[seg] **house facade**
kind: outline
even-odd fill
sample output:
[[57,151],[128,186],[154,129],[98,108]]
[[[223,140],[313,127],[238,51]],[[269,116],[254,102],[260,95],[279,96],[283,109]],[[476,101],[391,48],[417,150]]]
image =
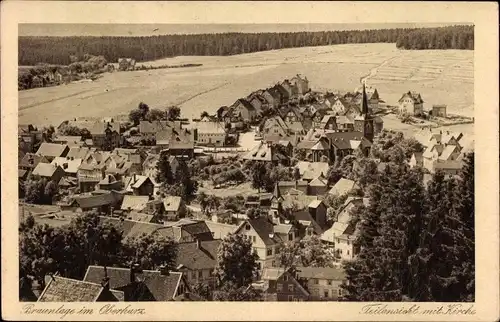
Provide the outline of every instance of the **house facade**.
[[343,269],[335,267],[297,267],[297,274],[300,279],[305,281],[307,290],[310,292],[310,300],[317,301],[337,301],[344,295],[344,291],[341,286],[345,279],[345,274]]
[[409,91],[409,92],[403,94],[399,101],[398,100],[399,106],[399,111],[401,114],[416,115],[423,115],[423,107],[424,101],[419,93]]

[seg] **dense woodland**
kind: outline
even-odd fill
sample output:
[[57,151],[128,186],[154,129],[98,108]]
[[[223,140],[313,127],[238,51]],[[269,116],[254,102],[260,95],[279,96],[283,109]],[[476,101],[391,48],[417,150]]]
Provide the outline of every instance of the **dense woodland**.
[[83,56],[84,54],[103,55],[108,61],[115,62],[121,57],[129,57],[141,61],[155,60],[167,57],[196,55],[203,56],[211,56],[218,55],[222,56],[271,50],[276,49],[356,43],[396,43],[398,48],[407,49],[474,49],[474,26],[450,26],[450,27],[430,28],[361,30],[310,32],[270,33],[234,33],[183,35],[171,35],[140,37],[29,37],[19,37],[19,65],[31,66],[38,63],[61,64],[67,65],[71,63],[70,56]]

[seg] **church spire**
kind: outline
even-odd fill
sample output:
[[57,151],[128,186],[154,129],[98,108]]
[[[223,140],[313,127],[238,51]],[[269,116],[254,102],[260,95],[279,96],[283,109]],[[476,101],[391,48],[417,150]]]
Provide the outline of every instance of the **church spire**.
[[277,180],[275,184],[275,186],[273,196],[278,200],[280,200],[282,198],[281,193],[279,187],[279,181]]
[[368,101],[366,93],[365,82],[366,81],[363,81],[362,96],[362,100],[361,105],[362,103],[361,110],[361,114],[364,115],[368,115]]

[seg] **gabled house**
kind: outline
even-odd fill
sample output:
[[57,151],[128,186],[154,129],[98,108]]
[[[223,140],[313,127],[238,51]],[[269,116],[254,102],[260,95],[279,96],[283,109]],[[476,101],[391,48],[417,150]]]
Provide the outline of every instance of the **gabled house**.
[[337,301],[344,295],[344,291],[341,287],[341,285],[344,281],[346,277],[344,270],[342,268],[334,267],[297,267],[296,271],[299,278],[305,285],[310,294],[309,300],[316,301]]
[[251,94],[248,98],[247,96],[247,101],[253,106],[255,110],[257,115],[261,114],[263,111],[264,110],[268,108],[268,105],[266,100],[259,94]]
[[158,120],[156,121],[140,121],[139,126],[139,132],[142,138],[150,140],[154,140],[158,141],[157,133],[165,132],[172,133],[173,130],[179,132],[182,128],[181,121],[164,121]]
[[255,107],[246,100],[247,99],[240,98],[231,106],[232,108],[232,116],[240,119],[244,121],[251,122],[255,119],[257,115],[257,111]]
[[257,161],[271,162],[275,163],[282,162],[288,162],[288,157],[280,153],[276,148],[276,146],[269,144],[261,142],[243,157],[244,160]]
[[44,156],[48,161],[52,161],[54,158],[59,157],[64,157],[68,154],[69,150],[68,146],[64,144],[60,144],[50,143],[43,142],[40,146],[36,153],[38,155]]
[[416,152],[412,154],[412,155],[409,163],[412,168],[417,167],[423,167],[423,153],[421,152]]
[[298,94],[298,89],[287,79],[286,79],[279,85],[287,91],[289,98],[293,98],[297,96]]
[[284,137],[288,135],[289,131],[288,126],[284,121],[279,115],[269,118],[265,119],[264,123],[262,127],[262,133],[265,135],[278,135]]
[[97,122],[91,127],[90,131],[92,138],[92,142],[93,146],[101,149],[109,151],[115,148],[120,146],[121,141],[120,132],[120,124],[117,122]]
[[194,285],[197,283],[206,283],[211,286],[214,286],[215,278],[214,272],[217,265],[217,255],[218,249],[221,243],[221,239],[203,241],[197,240],[193,242],[181,243],[178,246],[176,262],[177,271],[182,272],[186,278],[187,284]]
[[162,199],[162,200],[164,207],[164,211],[166,220],[168,221],[172,221],[177,220],[185,216],[186,212],[186,207],[185,203],[180,196],[168,196]]
[[125,191],[134,195],[139,196],[152,196],[154,191],[154,183],[149,177],[140,175],[133,174],[131,177],[124,178],[124,183]]
[[272,109],[276,109],[281,105],[282,97],[280,93],[276,89],[270,88],[263,91],[262,96],[266,101],[268,106]]
[[81,195],[74,198],[74,204],[79,212],[82,212],[94,210],[100,214],[107,215],[111,215],[114,209],[119,209],[123,199],[123,194],[113,191],[108,192],[94,195]]
[[101,281],[105,278],[109,279],[109,284],[111,288],[124,292],[124,301],[136,302],[145,301],[156,301],[161,302],[170,301],[174,301],[177,297],[189,292],[190,289],[182,273],[169,271],[165,269],[161,269],[157,271],[151,270],[143,270],[135,264],[130,268],[109,267],[95,266],[91,265],[88,268],[83,281],[97,283]]
[[423,106],[424,102],[420,94],[416,92],[409,91],[403,94],[401,98],[398,100],[399,106],[399,112],[403,114],[414,115],[423,115]]
[[297,276],[293,269],[277,268],[265,268],[262,274],[260,283],[256,283],[256,285],[261,285],[264,295],[264,301],[286,301],[290,302],[295,301],[308,301],[310,294],[297,279]]
[[123,197],[123,201],[120,209],[125,211],[132,212],[130,211],[142,212],[146,209],[147,205],[150,200],[149,196],[142,196],[126,195]]
[[241,223],[233,233],[243,235],[251,240],[254,252],[259,256],[258,263],[261,268],[273,266],[273,263],[281,241],[278,236],[274,231],[273,224],[267,217],[258,217],[254,219],[248,219]]
[[157,164],[159,160],[159,155],[157,154],[148,154],[142,165],[142,175],[144,175],[151,178],[156,178],[157,172]]
[[32,153],[26,153],[19,164],[19,169],[28,170],[26,171],[30,172],[40,163],[45,163],[49,164],[50,163],[47,159],[47,158],[41,155],[37,155]]
[[81,193],[94,191],[98,183],[104,178],[105,172],[105,166],[102,164],[90,164],[83,162],[80,166],[77,172],[77,175],[79,187]]
[[45,163],[39,163],[33,171],[31,175],[36,176],[58,183],[59,182],[61,178],[65,176],[65,173],[62,167],[51,164]]
[[291,79],[291,83],[293,84],[297,91],[298,95],[302,96],[309,92],[310,88],[309,87],[309,82],[307,78],[307,77],[302,78],[302,76],[298,74]]
[[130,71],[135,69],[136,61],[135,59],[131,58],[118,58],[118,69],[121,71]]
[[331,190],[327,193],[334,195],[339,196],[352,193],[354,190],[359,189],[359,186],[353,181],[348,179],[342,178],[331,188]]
[[77,159],[66,157],[57,157],[52,160],[51,164],[56,166],[60,166],[62,167],[64,171],[66,176],[77,177],[77,173],[80,166],[82,162],[82,159]]
[[225,129],[223,123],[215,122],[197,122],[192,126],[196,129],[195,132],[195,142],[200,145],[212,146],[221,147],[225,145],[227,134]]
[[308,183],[308,195],[321,196],[325,195],[328,191],[328,181],[325,176],[321,172],[320,175]]
[[124,301],[124,292],[110,288],[109,281],[105,276],[101,280],[97,280],[93,282],[77,280],[58,276],[49,277],[45,288],[38,299],[38,302],[111,302]]

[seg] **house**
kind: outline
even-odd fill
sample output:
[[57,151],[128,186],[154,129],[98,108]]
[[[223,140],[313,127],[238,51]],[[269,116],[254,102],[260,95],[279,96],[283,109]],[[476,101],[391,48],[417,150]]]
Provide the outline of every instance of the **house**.
[[[379,107],[380,97],[378,92],[377,89],[371,86],[366,86],[365,89],[367,97],[369,110],[372,112],[378,110]],[[362,90],[358,87],[355,91],[356,94],[353,101],[359,105],[361,103],[362,97]]]
[[429,145],[426,149],[423,154],[423,166],[430,171],[433,167],[433,162],[439,158],[445,147],[441,144],[432,144],[434,145]]
[[64,157],[68,154],[69,150],[68,146],[64,144],[60,144],[50,143],[43,142],[40,146],[36,153],[38,155],[45,156],[48,161],[52,161],[54,158],[59,157]]
[[345,194],[349,194],[354,192],[354,190],[359,189],[361,188],[353,181],[348,179],[342,178],[331,188],[331,189],[328,193],[333,195],[340,196]]
[[93,147],[92,149],[88,147],[78,146],[72,146],[74,147],[70,147],[68,154],[66,156],[67,158],[80,159],[85,160],[89,154],[94,152],[96,151]]
[[48,278],[48,282],[39,297],[37,302],[109,302],[124,301],[124,292],[110,288],[109,280],[104,277],[100,280],[94,282],[84,281],[57,276],[52,276]]
[[306,283],[306,288],[310,294],[309,300],[316,301],[338,301],[343,295],[344,290],[340,287],[346,278],[344,270],[338,267],[297,267],[296,270],[298,278]]
[[154,191],[154,183],[149,177],[140,175],[133,174],[131,177],[124,178],[124,186],[126,191],[134,195],[145,196],[152,196]]
[[214,240],[212,233],[208,227],[207,222],[199,220],[192,220],[183,218],[174,223],[167,226],[163,225],[153,231],[152,234],[161,236],[165,238],[169,238],[175,241],[180,244],[185,243],[194,242],[198,240],[201,241],[205,241]]
[[164,207],[164,209],[166,220],[170,221],[177,220],[185,216],[187,210],[184,202],[181,197],[177,196],[168,196],[162,199]]
[[25,153],[30,153],[35,152],[34,149],[37,143],[43,140],[43,135],[41,131],[37,131],[35,127],[31,124],[18,124],[18,140],[19,150]]
[[354,197],[350,196],[345,200],[345,201],[336,214],[336,220],[334,221],[344,224],[349,224],[351,220],[352,216],[352,211],[357,207],[362,206],[360,205],[368,206],[369,204],[369,198]]
[[281,97],[281,99],[280,103],[282,104],[286,104],[290,100],[291,96],[288,90],[280,84],[275,84],[277,85],[273,86],[273,89],[279,93]]
[[215,281],[214,278],[214,271],[217,265],[217,253],[221,242],[220,238],[216,240],[203,241],[197,240],[193,242],[181,243],[178,246],[176,262],[177,271],[182,272],[186,278],[187,283],[194,285],[197,283],[206,283],[212,286]]
[[327,114],[323,116],[318,125],[320,125],[318,127],[322,129],[335,130],[339,129],[337,127],[336,117],[335,115]]
[[408,91],[408,92],[403,94],[401,98],[398,100],[399,106],[399,113],[403,114],[414,115],[423,115],[423,106],[424,102],[420,94],[412,91]]
[[22,169],[18,169],[18,178],[19,182],[25,181],[27,179],[29,172],[26,170]]
[[135,69],[136,61],[135,59],[131,58],[118,58],[118,69],[121,71],[128,71],[133,70]]
[[447,118],[447,105],[442,105],[442,104],[440,105],[433,105],[431,113],[433,115],[431,116]]
[[417,167],[423,167],[423,153],[421,152],[416,152],[412,154],[412,155],[409,163],[412,168]]
[[187,142],[175,140],[169,143],[168,148],[165,149],[161,152],[166,151],[169,155],[179,159],[186,160],[192,159],[194,156],[194,150],[195,146],[193,141]]
[[432,167],[429,169],[431,173],[434,173],[439,170],[440,171],[444,172],[445,175],[450,176],[458,175],[462,169],[464,164],[462,160],[449,160],[445,161],[437,160],[432,162]]
[[82,159],[77,159],[66,157],[57,157],[52,160],[51,164],[57,166],[61,166],[63,169],[67,177],[68,176],[73,177],[77,177],[77,173],[80,166],[82,162]]
[[74,198],[74,204],[77,208],[77,211],[82,212],[94,210],[101,214],[107,215],[111,215],[114,209],[119,209],[123,199],[123,194],[113,191],[108,192],[94,195],[81,195]]
[[308,185],[308,189],[307,193],[308,195],[321,196],[325,195],[328,191],[328,181],[323,173],[320,173],[320,175],[311,181],[310,181]]
[[282,162],[288,162],[288,157],[280,153],[277,148],[273,145],[261,142],[255,147],[246,154],[243,158],[245,160],[256,161],[271,162],[275,163]]
[[277,115],[269,118],[266,118],[262,126],[262,134],[267,135],[277,135],[283,137],[287,136],[289,133],[288,125],[285,122],[281,117],[282,116]]
[[45,163],[49,164],[50,163],[45,156],[33,154],[34,153],[26,153],[23,157],[19,164],[19,169],[28,170],[26,171],[30,172],[40,163]]
[[143,139],[150,140],[154,140],[158,141],[160,139],[156,136],[164,131],[163,136],[167,136],[169,137],[175,132],[180,133],[182,129],[182,125],[180,121],[166,121],[159,120],[155,121],[140,121],[138,129],[140,134]]
[[97,184],[104,178],[105,168],[103,164],[90,164],[83,162],[80,166],[77,172],[77,175],[80,192],[82,193],[94,191]]
[[340,115],[335,117],[336,128],[341,131],[354,131],[354,118],[350,117],[352,116],[344,115]]
[[176,297],[191,291],[182,273],[169,271],[165,269],[161,269],[157,271],[151,270],[143,270],[138,265],[134,265],[130,268],[110,267],[95,266],[91,264],[88,268],[83,281],[97,283],[101,281],[105,278],[109,278],[109,284],[112,289],[121,290],[124,294],[124,301],[129,301],[133,302],[142,301],[157,301],[161,302],[168,301],[174,301]]
[[259,94],[250,94],[252,95],[248,96],[246,100],[254,107],[256,114],[257,115],[261,114],[263,111],[264,110],[268,108],[267,101]]
[[196,130],[195,133],[195,140],[197,144],[202,145],[221,147],[225,144],[227,134],[226,133],[225,129],[221,123],[217,122],[197,122],[193,125]]
[[307,78],[307,77],[302,78],[302,76],[298,74],[291,79],[291,83],[293,84],[296,89],[299,96],[302,96],[309,92],[310,88],[309,87],[309,82]]
[[290,302],[295,301],[308,301],[310,294],[301,284],[296,278],[296,274],[293,269],[277,268],[264,268],[261,278],[264,292],[264,299],[268,301],[286,301]]
[[297,96],[298,94],[298,88],[287,79],[286,79],[280,84],[282,88],[286,90],[290,99]]
[[121,137],[120,136],[120,124],[116,122],[97,122],[91,127],[90,131],[92,138],[92,145],[106,151],[114,150],[113,149],[120,146]]
[[303,180],[310,182],[321,175],[326,176],[328,172],[329,168],[329,164],[326,162],[315,162],[299,161],[294,168],[298,168],[299,173]]
[[281,104],[282,98],[280,92],[275,89],[271,88],[269,88],[262,92],[262,96],[266,101],[269,108],[273,109],[277,109]]
[[461,153],[462,148],[458,145],[446,145],[441,153],[438,158],[439,161],[453,161],[457,160],[457,159]]
[[308,194],[308,182],[304,180],[296,180],[294,181],[280,181],[278,182],[279,188],[282,194],[286,194],[292,189],[294,189],[300,191],[304,194]]
[[255,107],[245,99],[241,98],[240,98],[231,106],[232,110],[232,116],[242,120],[244,121],[251,122],[255,119],[257,115],[257,111]]
[[282,113],[282,117],[285,122],[290,123],[294,122],[298,122],[302,121],[303,117],[301,113],[298,108],[293,107],[285,109]]
[[60,166],[55,165],[46,163],[39,163],[35,168],[32,173],[33,176],[37,176],[57,183],[59,182],[61,178],[65,176],[65,173],[62,167]]
[[150,200],[149,196],[140,196],[126,195],[123,197],[123,201],[120,209],[123,210],[130,212],[132,211],[141,212],[146,209],[147,205]]
[[261,268],[269,267],[273,266],[274,259],[278,250],[278,246],[281,241],[278,236],[274,233],[273,224],[267,217],[258,217],[254,219],[248,219],[239,225],[233,233],[243,235],[251,240],[254,252],[259,256],[258,263]]
[[39,88],[44,86],[44,82],[43,78],[37,75],[36,75],[32,78],[31,87],[34,88]]

